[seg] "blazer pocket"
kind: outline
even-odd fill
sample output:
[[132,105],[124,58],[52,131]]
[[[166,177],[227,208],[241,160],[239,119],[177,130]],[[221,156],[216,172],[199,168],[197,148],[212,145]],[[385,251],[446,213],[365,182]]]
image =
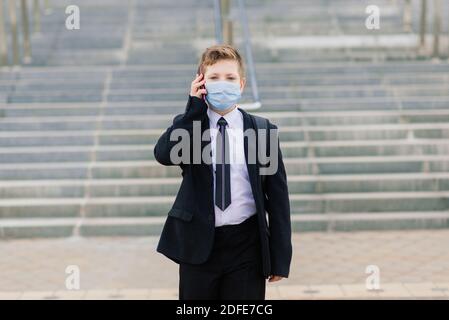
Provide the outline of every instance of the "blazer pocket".
[[168,212],[168,216],[174,217],[185,221],[189,221],[192,220],[193,214],[193,213],[184,209],[174,208],[170,208],[172,209]]

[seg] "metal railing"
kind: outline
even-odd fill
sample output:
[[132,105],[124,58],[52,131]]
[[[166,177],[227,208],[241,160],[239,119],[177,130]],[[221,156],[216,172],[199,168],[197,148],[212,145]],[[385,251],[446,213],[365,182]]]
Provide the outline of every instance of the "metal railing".
[[223,35],[222,18],[221,1],[219,0],[214,0],[214,12],[215,32],[215,36],[217,43],[223,43]]
[[[258,89],[251,42],[251,38],[248,20],[245,5],[243,0],[237,0],[238,4],[239,17],[243,33],[243,39],[245,50],[246,61],[251,85],[251,89],[253,101],[252,103],[247,103],[239,104],[240,108],[249,110],[253,109],[257,109],[262,106],[259,95]],[[231,0],[215,0],[214,3],[215,31],[215,35],[217,43],[224,43],[232,45],[233,43],[233,23],[230,16]]]
[[[442,0],[421,0],[420,6],[420,10],[419,35],[419,49],[420,53],[425,55],[429,54],[435,58],[443,58],[441,50],[442,24],[442,15],[443,5]],[[428,1],[432,1],[432,8],[430,24],[432,28],[432,36],[431,34],[432,42],[430,53],[427,46],[427,31],[429,11],[429,5]],[[411,6],[406,6],[404,10],[411,10]],[[449,37],[447,34],[446,37]],[[404,20],[404,24],[406,23]],[[449,57],[449,50],[448,55]]]
[[439,57],[440,55],[440,35],[442,26],[441,25],[441,16],[442,4],[441,0],[434,0],[434,10],[433,33],[433,57]]
[[[27,64],[31,62],[31,49],[30,20],[28,6],[28,0],[0,0],[0,66],[5,66],[9,65],[16,66],[22,63]],[[41,29],[41,8],[39,0],[33,0],[32,16],[33,18],[33,33],[40,33]],[[48,9],[49,5],[49,1],[45,0],[45,9]],[[20,49],[19,45],[20,41],[19,37],[21,37],[22,56],[20,53]],[[20,30],[21,34],[19,34],[18,24],[21,24]],[[18,9],[17,6],[19,6],[19,16],[17,12]],[[5,28],[8,22],[9,28]]]

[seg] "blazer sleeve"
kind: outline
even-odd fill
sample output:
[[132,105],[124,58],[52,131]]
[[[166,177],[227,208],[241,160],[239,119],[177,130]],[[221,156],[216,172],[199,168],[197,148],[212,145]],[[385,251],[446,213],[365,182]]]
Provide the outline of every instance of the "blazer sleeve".
[[172,141],[170,138],[171,133],[176,129],[184,129],[188,131],[192,141],[193,133],[193,121],[197,120],[201,121],[207,112],[207,105],[204,100],[194,96],[189,96],[185,111],[185,112],[176,116],[175,117],[171,126],[167,128],[158,140],[154,148],[154,154],[155,158],[160,164],[168,166],[173,165],[180,165],[177,163],[173,163],[170,158],[170,153],[173,147],[177,144],[180,139]]
[[[266,176],[265,185],[265,194],[267,198],[265,204],[265,208],[268,213],[270,234],[270,246],[271,268],[271,274],[286,277],[288,277],[292,255],[291,230],[290,207],[286,171],[284,165],[278,137],[277,143],[278,147],[278,168],[275,174]],[[270,129],[277,129],[276,125],[270,123]]]

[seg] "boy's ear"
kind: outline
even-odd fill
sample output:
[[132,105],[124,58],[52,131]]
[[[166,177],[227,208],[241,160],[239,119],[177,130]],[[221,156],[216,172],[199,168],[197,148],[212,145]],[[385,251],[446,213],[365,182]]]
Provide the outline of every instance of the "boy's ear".
[[242,78],[240,82],[241,90],[242,92],[246,84],[246,78]]

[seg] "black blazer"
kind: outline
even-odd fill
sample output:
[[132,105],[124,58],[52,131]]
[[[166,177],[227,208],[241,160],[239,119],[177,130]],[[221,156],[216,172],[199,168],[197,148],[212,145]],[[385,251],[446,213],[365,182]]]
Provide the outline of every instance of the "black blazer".
[[[212,249],[215,227],[215,220],[213,196],[213,169],[212,164],[203,163],[202,159],[200,164],[188,163],[177,164],[182,168],[183,180],[173,205],[169,212],[157,247],[158,251],[177,263],[201,264],[207,260]],[[266,176],[263,187],[258,164],[248,164],[248,145],[246,136],[244,141],[247,166],[251,186],[257,210],[258,222],[261,238],[263,271],[265,276],[274,275],[288,277],[292,254],[290,208],[286,174],[278,141],[278,169],[275,174]],[[192,140],[193,120],[201,121],[201,134],[209,127],[209,119],[207,115],[207,104],[200,98],[189,96],[185,112],[174,117],[173,123],[161,136],[154,148],[154,154],[157,161],[164,165],[175,165],[170,159],[170,152],[172,148],[179,141],[170,141],[170,133],[179,127],[188,130]],[[253,116],[239,108],[243,115],[244,129],[254,128]],[[211,142],[201,140],[201,150]],[[269,123],[271,129],[278,129],[274,124]],[[268,212],[268,224],[265,212]]]

